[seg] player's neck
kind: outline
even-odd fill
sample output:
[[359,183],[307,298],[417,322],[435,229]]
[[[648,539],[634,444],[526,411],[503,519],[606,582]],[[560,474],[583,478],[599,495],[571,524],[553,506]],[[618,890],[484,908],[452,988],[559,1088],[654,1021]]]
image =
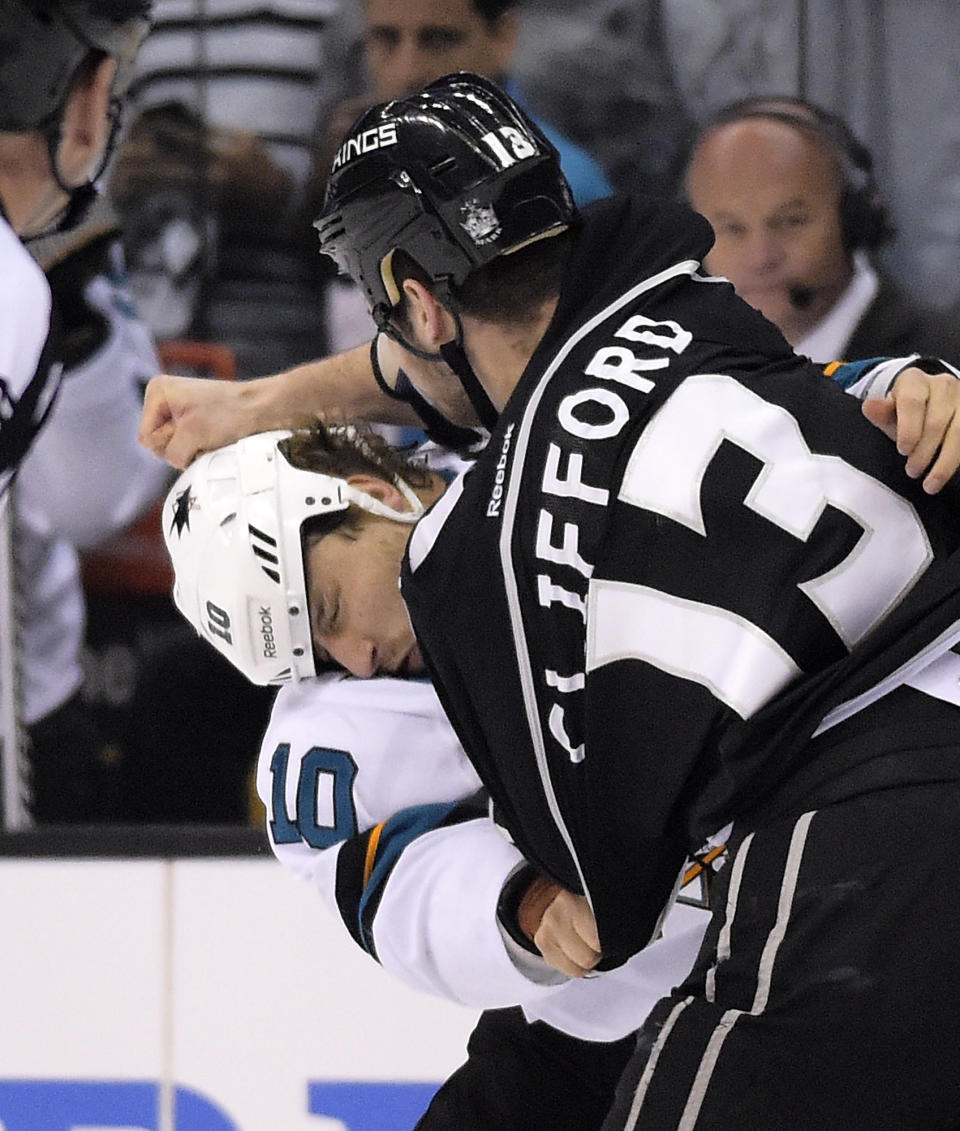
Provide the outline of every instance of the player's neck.
[[496,409],[501,412],[511,396],[549,324],[556,306],[556,299],[543,304],[534,317],[525,323],[511,324],[486,322],[463,314],[464,341],[470,359],[480,380]]

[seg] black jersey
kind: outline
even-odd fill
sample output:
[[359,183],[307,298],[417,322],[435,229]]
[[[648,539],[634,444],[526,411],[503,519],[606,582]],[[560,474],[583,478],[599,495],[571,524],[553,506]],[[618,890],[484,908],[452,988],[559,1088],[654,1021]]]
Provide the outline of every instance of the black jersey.
[[804,761],[807,740],[825,713],[882,677],[949,628],[956,615],[959,526],[947,497],[930,498],[906,478],[893,444],[862,419],[858,404],[789,347],[776,328],[736,297],[731,286],[699,271],[711,237],[706,222],[680,206],[615,198],[586,210],[554,318],[475,467],[417,524],[404,566],[403,591],[415,630],[449,716],[522,852],[565,886],[589,894],[607,962],[614,964],[649,941],[688,852],[729,821],[783,790]]

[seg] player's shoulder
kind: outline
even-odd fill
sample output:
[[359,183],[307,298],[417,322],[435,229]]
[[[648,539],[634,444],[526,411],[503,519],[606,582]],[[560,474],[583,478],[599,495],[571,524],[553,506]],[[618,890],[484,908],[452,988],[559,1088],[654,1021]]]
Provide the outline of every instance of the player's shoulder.
[[406,741],[437,735],[437,741],[445,741],[449,726],[432,685],[428,681],[386,678],[361,680],[341,673],[331,672],[284,686],[277,694],[261,749],[273,748],[279,743],[289,744],[294,749],[308,749],[319,743],[325,746],[368,751],[383,751],[403,736]]
[[0,359],[0,377],[17,385],[25,383],[33,376],[48,333],[51,305],[50,290],[43,272],[7,223],[0,218]]
[[358,679],[341,672],[326,672],[312,679],[301,680],[282,687],[275,700],[274,712],[290,716],[322,710],[339,710],[401,713],[406,715],[433,718],[443,714],[433,686],[428,680],[391,678]]
[[305,773],[336,772],[329,767],[350,768],[350,795],[362,828],[410,805],[460,798],[478,790],[480,783],[438,701],[431,684],[415,680],[381,679],[359,680],[337,674],[328,674],[284,687],[278,694],[261,746],[258,770],[258,789],[262,798],[273,797],[271,781],[280,765],[288,782],[295,783]]

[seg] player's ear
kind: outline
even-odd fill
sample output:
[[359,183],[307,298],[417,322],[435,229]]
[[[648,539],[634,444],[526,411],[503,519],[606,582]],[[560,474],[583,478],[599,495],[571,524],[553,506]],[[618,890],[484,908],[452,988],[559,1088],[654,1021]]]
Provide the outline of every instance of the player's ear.
[[350,486],[371,496],[397,512],[405,512],[411,510],[410,504],[399,489],[392,483],[368,474],[358,473],[348,477],[346,481]]
[[437,352],[440,345],[452,340],[456,335],[456,325],[448,310],[439,302],[431,290],[418,280],[408,277],[403,281],[402,288],[406,301],[406,311],[411,325],[415,333],[431,352]]
[[118,61],[111,58],[102,58],[83,65],[73,83],[64,108],[60,154],[60,167],[72,182],[80,183],[95,168],[108,141],[111,127],[108,115],[111,89]]

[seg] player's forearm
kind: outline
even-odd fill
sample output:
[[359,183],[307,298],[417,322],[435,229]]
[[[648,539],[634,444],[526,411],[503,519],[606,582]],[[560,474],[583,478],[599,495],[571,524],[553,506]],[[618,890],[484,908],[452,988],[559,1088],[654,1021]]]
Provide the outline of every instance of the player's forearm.
[[319,416],[329,419],[363,419],[387,424],[415,425],[420,422],[414,411],[401,401],[387,397],[376,383],[370,364],[368,343],[348,351],[300,365],[277,375],[247,382],[248,407],[257,431],[298,426]]

